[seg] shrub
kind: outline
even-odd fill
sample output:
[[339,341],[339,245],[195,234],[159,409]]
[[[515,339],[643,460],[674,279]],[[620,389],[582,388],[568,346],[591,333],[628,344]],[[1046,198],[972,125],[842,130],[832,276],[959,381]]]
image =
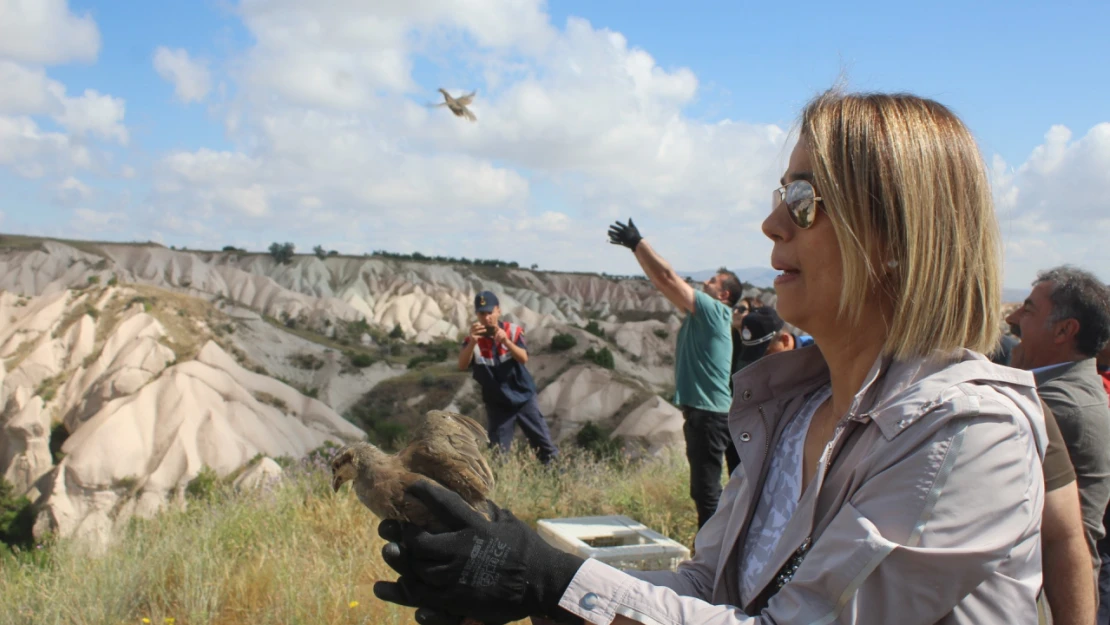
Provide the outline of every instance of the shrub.
[[322,245],[316,245],[313,249],[315,256],[321,260],[327,258],[327,253],[325,249],[324,249]]
[[592,453],[599,460],[608,460],[618,458],[621,454],[622,447],[619,439],[613,438],[609,430],[598,425],[591,421],[587,421],[575,435],[575,446]]
[[194,499],[205,500],[212,499],[218,489],[220,480],[218,474],[212,469],[206,465],[201,467],[200,471],[188,484],[186,488],[186,495]]
[[399,324],[396,324],[389,334],[389,337],[395,339],[404,339],[404,333],[402,329]]
[[97,284],[101,281],[100,280],[99,276],[92,275],[87,278],[87,282],[89,285],[93,285]]
[[59,386],[65,378],[64,373],[59,375],[44,379],[36,389],[35,394],[41,397],[45,404],[53,399]]
[[295,247],[294,243],[288,242],[281,244],[274,242],[269,248],[269,252],[276,262],[282,264],[286,264],[290,263],[294,255]]
[[34,517],[31,500],[21,495],[17,496],[13,485],[0,477],[0,542],[10,546],[26,547],[33,543],[32,527],[34,522]]
[[669,337],[669,333],[666,329],[654,329],[654,334],[661,339],[666,339]]
[[369,367],[377,361],[370,355],[363,353],[357,353],[350,356],[351,363],[354,367],[361,368]]
[[441,362],[447,359],[448,353],[446,348],[441,346],[428,347],[425,354],[411,358],[408,364],[408,369],[413,369],[426,362],[429,363]]
[[289,361],[295,366],[301,369],[310,370],[318,370],[324,366],[324,361],[315,355],[307,352],[303,352],[292,355],[288,357]]
[[554,336],[551,342],[551,349],[558,351],[565,351],[571,349],[577,345],[577,341],[573,335],[565,333],[561,333]]
[[260,391],[255,394],[256,399],[261,402],[272,406],[284,412],[287,410],[287,404],[281,399],[267,392]]
[[108,280],[107,284],[109,287],[113,287],[117,285],[118,281],[117,277],[113,274],[113,276]]
[[86,304],[85,313],[86,315],[90,316],[93,320],[97,320],[99,316],[99,311],[93,306],[89,304]]
[[596,320],[590,320],[584,329],[588,332],[600,338],[605,338],[605,332],[601,329]]
[[403,348],[400,343],[393,343],[389,349],[390,355],[395,356],[399,356],[402,354]]
[[604,347],[596,351],[591,346],[584,355],[586,359],[606,369],[614,369],[615,365],[614,359],[612,353],[608,348]]

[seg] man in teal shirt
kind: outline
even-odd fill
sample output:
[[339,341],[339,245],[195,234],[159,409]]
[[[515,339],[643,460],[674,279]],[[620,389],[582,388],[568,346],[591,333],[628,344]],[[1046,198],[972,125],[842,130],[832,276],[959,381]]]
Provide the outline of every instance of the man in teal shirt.
[[699,529],[716,510],[721,491],[722,454],[726,458],[730,476],[739,461],[728,431],[727,417],[731,402],[730,373],[732,354],[731,320],[733,307],[741,296],[741,284],[733,272],[722,270],[704,283],[704,291],[697,291],[675,272],[642,237],[630,218],[627,225],[618,222],[609,228],[610,242],[630,248],[650,281],[669,301],[686,314],[677,337],[676,356],[676,404],[683,411],[687,458],[690,464],[690,493],[697,507]]

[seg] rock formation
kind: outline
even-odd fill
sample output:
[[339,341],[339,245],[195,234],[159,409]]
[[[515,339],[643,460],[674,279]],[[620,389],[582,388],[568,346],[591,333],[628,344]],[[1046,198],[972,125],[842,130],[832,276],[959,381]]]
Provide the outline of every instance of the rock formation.
[[[408,370],[398,357],[353,365],[345,346],[388,351],[399,343],[385,335],[398,327],[402,345],[437,344],[450,351],[447,361],[424,370],[421,379],[432,379],[429,389],[398,400],[409,408],[458,410],[467,405],[480,417],[477,389],[470,381],[436,396],[434,375],[451,374],[455,341],[472,320],[472,294],[481,289],[497,290],[505,316],[524,324],[532,358],[529,365],[541,389],[539,400],[557,438],[564,441],[590,420],[607,426],[650,453],[681,440],[681,414],[663,398],[673,390],[674,339],[680,322],[671,305],[644,280],[363,257],[297,256],[285,265],[262,253],[174,251],[156,245],[102,244],[40,240],[7,247],[0,235],[0,476],[37,502],[36,531],[81,536],[103,544],[131,515],[150,516],[168,505],[182,505],[185,486],[205,468],[224,476],[235,475],[242,489],[255,488],[281,474],[279,465],[258,456],[299,458],[326,442],[342,443],[366,438],[365,433],[340,416]],[[586,350],[606,348],[614,355],[612,371],[586,361]],[[571,334],[578,345],[563,352],[549,347],[555,334]]]

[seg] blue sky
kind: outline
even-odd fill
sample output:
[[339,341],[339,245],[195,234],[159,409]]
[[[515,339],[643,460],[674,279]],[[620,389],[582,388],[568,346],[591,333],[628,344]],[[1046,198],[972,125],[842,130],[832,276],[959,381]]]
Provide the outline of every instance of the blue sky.
[[[1105,196],[1087,189],[1110,187],[1109,3],[934,3],[911,8],[887,2],[765,4],[742,2],[475,2],[465,14],[453,2],[334,1],[312,5],[291,0],[140,3],[136,1],[0,0],[0,70],[27,80],[0,82],[0,231],[115,240],[155,240],[180,246],[265,248],[272,240],[292,241],[305,251],[317,243],[349,253],[383,249],[511,259],[552,269],[635,272],[635,262],[603,243],[607,223],[632,215],[661,252],[683,269],[766,266],[770,245],[758,229],[787,149],[786,134],[804,102],[843,73],[854,90],[910,90],[950,105],[971,127],[994,174],[1007,256],[1006,286],[1024,286],[1038,268],[1070,261],[1110,279]],[[478,89],[475,125],[428,107],[440,85],[455,91]],[[176,58],[173,72],[154,60]]]

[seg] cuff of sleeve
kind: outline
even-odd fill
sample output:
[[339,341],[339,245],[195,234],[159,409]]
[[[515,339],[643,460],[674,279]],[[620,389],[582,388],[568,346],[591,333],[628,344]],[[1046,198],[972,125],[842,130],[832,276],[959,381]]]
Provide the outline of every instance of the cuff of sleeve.
[[608,625],[615,618],[620,601],[628,592],[630,584],[635,583],[634,578],[621,571],[594,559],[587,559],[579,569],[561,598],[559,606],[564,609],[595,625]]

